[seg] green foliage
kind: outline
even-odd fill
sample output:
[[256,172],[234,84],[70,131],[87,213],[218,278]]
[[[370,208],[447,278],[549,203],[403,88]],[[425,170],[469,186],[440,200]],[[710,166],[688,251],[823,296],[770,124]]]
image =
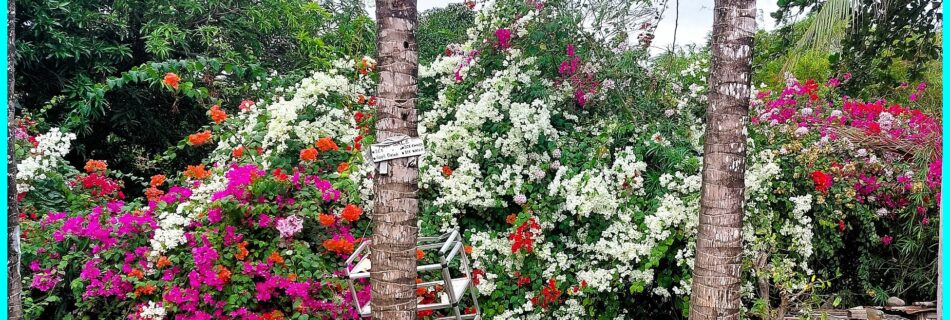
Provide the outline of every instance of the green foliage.
[[454,3],[442,8],[436,8],[425,11],[419,14],[419,23],[417,36],[419,65],[431,63],[438,56],[443,54],[447,44],[458,43],[462,42],[467,38],[466,30],[474,25],[474,15],[473,10],[460,3]]
[[[18,1],[16,31],[17,73],[16,90],[21,112],[76,131],[79,135],[75,152],[68,157],[75,165],[91,158],[109,158],[113,168],[139,176],[147,176],[161,169],[184,166],[185,160],[199,159],[206,151],[184,154],[177,159],[164,158],[163,163],[152,161],[155,156],[201,126],[207,119],[206,110],[214,103],[232,111],[240,101],[266,91],[272,81],[300,79],[309,69],[329,67],[329,60],[342,55],[360,56],[374,49],[374,23],[360,10],[327,11],[316,2],[300,0],[186,0],[38,1]],[[182,77],[181,87],[176,91],[159,84],[166,72],[174,72]]]

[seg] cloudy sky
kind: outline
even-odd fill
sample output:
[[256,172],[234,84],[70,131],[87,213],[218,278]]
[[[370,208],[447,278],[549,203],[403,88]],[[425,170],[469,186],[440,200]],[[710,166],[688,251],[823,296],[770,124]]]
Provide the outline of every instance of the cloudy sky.
[[[679,26],[677,32],[677,44],[702,43],[712,28],[712,10],[715,0],[679,0]],[[672,41],[675,27],[676,7],[677,0],[669,0],[668,7],[656,31],[656,36],[654,42],[654,47],[661,48],[668,47]],[[759,27],[771,30],[774,26],[774,20],[768,15],[777,9],[776,0],[757,0],[757,8],[759,12]],[[417,0],[419,12],[432,8],[443,7],[450,3],[461,3],[463,0]]]

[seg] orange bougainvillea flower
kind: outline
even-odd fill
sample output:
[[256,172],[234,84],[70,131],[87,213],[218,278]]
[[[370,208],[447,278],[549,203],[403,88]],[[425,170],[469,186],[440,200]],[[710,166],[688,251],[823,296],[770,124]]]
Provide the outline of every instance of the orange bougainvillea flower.
[[227,114],[224,110],[223,111],[219,105],[213,105],[210,110],[210,114],[211,118],[215,123],[219,124],[225,120],[227,119]]
[[282,265],[285,263],[284,259],[281,257],[277,251],[274,251],[268,256],[267,261]]
[[316,160],[318,155],[318,151],[314,148],[310,147],[312,148],[307,148],[300,151],[300,155],[299,156],[300,160],[305,161],[312,161]]
[[127,275],[134,278],[141,279],[144,277],[144,273],[139,269],[135,268],[136,269],[131,270]]
[[174,73],[170,72],[165,74],[163,81],[163,83],[170,86],[175,89],[178,89],[180,80],[181,80],[179,76]]
[[150,186],[155,187],[157,187],[161,185],[165,182],[166,178],[166,176],[159,174],[155,175],[153,175],[150,179]]
[[218,270],[217,277],[220,280],[226,283],[230,281],[231,277],[232,274],[230,270],[222,265],[217,265]]
[[363,95],[359,95],[358,98],[358,103],[361,104],[365,104],[366,100],[366,97]]
[[425,256],[425,254],[422,250],[418,249],[416,249],[416,256],[417,260],[423,260]]
[[511,214],[506,217],[506,222],[509,224],[514,224],[517,218],[517,215],[515,214]]
[[342,162],[342,163],[338,165],[337,169],[338,173],[342,174],[349,166],[350,165],[346,162]]
[[245,149],[243,146],[238,146],[232,150],[232,156],[236,158],[239,158],[243,156]]
[[330,151],[335,151],[339,150],[339,148],[332,138],[326,137],[325,138],[321,138],[317,141],[316,146],[319,150],[323,152]]
[[99,172],[103,172],[107,169],[107,165],[105,161],[99,160],[88,160],[85,165],[84,168],[87,173]]
[[463,248],[465,253],[471,255],[473,248],[473,247],[468,245],[464,245]]
[[[416,291],[417,295],[424,295],[428,292],[428,288],[424,287],[417,287]],[[418,284],[422,283],[421,277],[416,279],[416,284]]]
[[156,263],[156,267],[160,269],[171,265],[171,263],[167,256],[160,256]]
[[211,132],[206,130],[193,134],[189,135],[188,139],[188,143],[193,146],[203,145],[211,139]]
[[445,177],[449,177],[452,175],[453,171],[448,165],[444,165],[442,168],[442,173]]
[[163,194],[164,196],[164,191],[161,190],[155,187],[149,187],[144,192],[148,201],[158,201]]
[[324,241],[323,245],[327,250],[341,254],[349,254],[353,252],[354,246],[353,242],[342,238],[340,239],[329,239]]
[[206,170],[203,164],[197,165],[189,165],[184,173],[185,177],[199,180],[207,178],[211,175],[210,171]]
[[327,214],[320,214],[319,217],[319,221],[321,225],[326,226],[328,227],[333,225],[334,224],[336,219],[333,215]]
[[135,296],[137,297],[143,295],[148,295],[152,294],[156,291],[156,287],[150,284],[145,284],[147,285],[137,287],[134,292]]
[[248,241],[243,241],[236,246],[238,246],[238,250],[234,255],[234,257],[238,260],[242,260],[242,261],[248,256],[249,252],[246,248],[247,242]]
[[354,221],[358,220],[363,212],[363,210],[357,206],[352,204],[348,204],[341,212],[341,217],[346,220],[350,222],[354,222]]
[[289,275],[288,273],[287,279],[292,281],[296,281],[298,276],[294,273],[290,273]]

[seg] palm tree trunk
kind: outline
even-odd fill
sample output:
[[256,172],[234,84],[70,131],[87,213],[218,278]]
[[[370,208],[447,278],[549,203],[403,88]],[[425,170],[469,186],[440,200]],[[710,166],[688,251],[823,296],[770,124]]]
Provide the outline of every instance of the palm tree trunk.
[[756,21],[755,0],[715,0],[711,63],[709,82],[709,104],[707,108],[700,218],[696,249],[690,305],[690,319],[739,319],[742,246],[742,237],[741,233],[744,207],[744,180],[746,163],[746,145],[750,90],[752,47]]
[[[415,252],[417,236],[418,190],[418,168],[409,165],[410,158],[389,159],[389,174],[375,176],[376,196],[373,216],[374,232],[372,236],[372,264],[370,281],[372,288],[371,306],[373,319],[398,320],[416,318],[415,281],[417,277]],[[400,135],[418,137],[416,105],[418,67],[415,33],[417,25],[416,0],[376,0],[376,11],[378,26],[377,44],[379,81],[376,132],[377,141]]]
[[15,48],[14,44],[15,34],[15,1],[11,0],[8,3],[8,83],[8,126],[7,130],[8,138],[8,156],[7,160],[8,172],[7,184],[8,232],[8,264],[7,268],[8,278],[8,319],[22,320],[22,295],[20,267],[20,247],[19,243],[20,235],[16,183],[16,164],[14,148],[15,138],[14,130],[15,126],[14,114],[15,102],[14,88],[15,80],[14,66],[15,58]]

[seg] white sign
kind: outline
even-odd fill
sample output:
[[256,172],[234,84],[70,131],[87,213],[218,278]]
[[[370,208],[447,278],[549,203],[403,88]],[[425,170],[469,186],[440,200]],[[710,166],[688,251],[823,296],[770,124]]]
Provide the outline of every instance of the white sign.
[[381,143],[371,145],[371,154],[373,162],[379,162],[393,159],[418,156],[425,154],[424,145],[421,138],[412,138],[406,137],[401,140],[395,141],[384,141]]

